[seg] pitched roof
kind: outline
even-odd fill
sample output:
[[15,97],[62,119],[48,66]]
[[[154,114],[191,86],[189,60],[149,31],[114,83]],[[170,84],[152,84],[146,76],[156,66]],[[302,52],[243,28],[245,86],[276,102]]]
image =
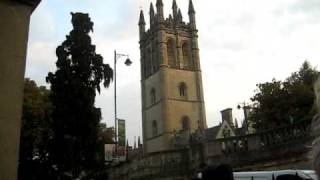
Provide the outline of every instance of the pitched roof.
[[217,134],[218,135],[221,125],[217,125],[219,126],[210,127],[212,128],[205,129],[205,135],[207,140],[212,140],[216,139]]

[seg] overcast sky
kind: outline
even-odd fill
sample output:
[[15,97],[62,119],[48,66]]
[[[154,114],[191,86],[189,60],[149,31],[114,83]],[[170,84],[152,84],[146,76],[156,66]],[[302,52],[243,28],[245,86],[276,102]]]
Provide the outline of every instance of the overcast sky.
[[[257,83],[269,81],[273,78],[281,80],[289,76],[291,72],[297,71],[306,58],[313,66],[318,66],[320,62],[320,0],[194,0],[199,36],[200,58],[202,70],[207,122],[209,127],[217,124],[221,121],[220,110],[230,107],[234,109],[234,116],[241,122],[243,118],[241,111],[236,109],[237,104],[244,101],[248,102],[254,91]],[[34,80],[40,85],[46,85],[45,78],[48,72],[55,70],[55,48],[65,39],[65,35],[72,29],[70,12],[80,12],[89,13],[94,25],[94,32],[91,36],[97,48],[96,52],[103,56],[105,62],[113,66],[113,53],[115,49],[120,53],[129,54],[133,62],[133,66],[127,67],[122,63],[125,59],[119,60],[117,67],[118,111],[118,118],[127,119],[127,135],[132,143],[133,136],[141,136],[141,124],[140,61],[138,38],[138,21],[140,8],[144,11],[147,23],[149,20],[148,16],[150,0],[43,0],[32,16],[31,22],[26,72],[26,76]],[[114,126],[114,114],[113,83],[110,88],[104,90],[96,99],[96,106],[101,107],[103,120],[109,126]],[[184,20],[188,21],[188,0],[177,0],[178,5],[181,9]],[[164,0],[165,16],[171,13],[172,0]]]

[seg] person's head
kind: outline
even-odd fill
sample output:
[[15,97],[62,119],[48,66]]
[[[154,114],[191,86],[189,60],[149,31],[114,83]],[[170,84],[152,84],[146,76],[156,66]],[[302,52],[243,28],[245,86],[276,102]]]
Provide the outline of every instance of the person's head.
[[221,164],[223,165],[219,165],[216,169],[215,172],[216,170],[216,175],[217,179],[222,180],[234,180],[232,167],[231,166],[226,164]]
[[202,177],[200,177],[204,180],[208,180],[212,179],[211,180],[215,178],[216,177],[215,174],[215,168],[216,170],[215,166],[209,166],[205,168],[202,173]]
[[216,167],[212,166],[207,167],[203,172],[202,175],[202,179],[205,180],[234,180],[233,173],[231,166],[224,164],[223,164]]

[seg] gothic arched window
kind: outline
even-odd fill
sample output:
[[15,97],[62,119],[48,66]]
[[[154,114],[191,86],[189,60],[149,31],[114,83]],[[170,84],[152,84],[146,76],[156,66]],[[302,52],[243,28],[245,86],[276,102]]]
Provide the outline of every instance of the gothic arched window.
[[179,86],[179,95],[182,97],[187,97],[187,88],[185,83],[183,82],[181,82]]
[[150,94],[150,98],[151,104],[154,104],[156,101],[156,92],[154,88],[152,88]]
[[151,66],[152,62],[151,53],[151,48],[149,48],[146,50],[145,57],[145,62],[144,66],[145,78],[149,77],[151,74]]
[[167,54],[168,62],[171,67],[176,66],[175,50],[175,44],[173,39],[169,39],[167,42]]
[[157,123],[155,120],[152,122],[152,134],[153,138],[155,136],[157,136],[158,132],[158,128]]
[[156,50],[157,44],[157,42],[156,42],[152,44],[152,50],[151,48],[152,54],[152,70],[154,74],[158,69],[159,67],[158,54]]
[[188,117],[186,116],[185,115],[182,119],[182,130],[189,130],[190,128],[190,121]]
[[189,44],[190,43],[184,43],[182,46],[183,62],[183,68],[187,68],[187,69],[191,67],[192,63],[191,62],[191,52],[190,54],[191,50]]

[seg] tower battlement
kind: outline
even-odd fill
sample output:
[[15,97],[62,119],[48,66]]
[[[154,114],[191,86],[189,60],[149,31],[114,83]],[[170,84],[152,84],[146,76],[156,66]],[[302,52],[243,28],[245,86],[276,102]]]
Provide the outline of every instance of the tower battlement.
[[153,31],[157,31],[159,29],[178,29],[182,31],[196,31],[195,13],[194,6],[192,0],[189,1],[189,7],[188,12],[189,16],[189,20],[188,22],[184,21],[181,11],[181,10],[178,6],[175,0],[173,0],[172,7],[172,13],[166,18],[163,17],[163,5],[162,0],[157,0],[156,6],[157,8],[157,12],[154,11],[154,7],[153,3],[150,3],[149,13],[150,25],[149,29],[145,30],[145,23],[144,14],[142,9],[140,13],[139,26],[143,26],[140,29],[140,40],[145,40]]

